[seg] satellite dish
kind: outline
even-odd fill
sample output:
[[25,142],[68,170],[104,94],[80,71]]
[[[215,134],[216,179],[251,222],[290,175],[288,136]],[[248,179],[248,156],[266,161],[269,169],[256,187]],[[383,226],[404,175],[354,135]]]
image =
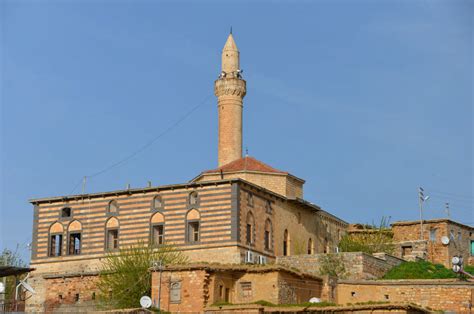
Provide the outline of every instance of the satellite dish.
[[450,241],[448,237],[446,236],[442,236],[441,239],[442,244],[447,245],[448,245]]
[[1,283],[0,281],[0,293],[4,293],[5,291],[5,286],[2,281]]
[[455,255],[452,259],[452,264],[455,264],[456,265],[460,263],[460,258],[456,256]]
[[308,301],[311,303],[320,303],[321,301],[319,298],[313,297]]
[[146,296],[142,296],[140,299],[140,304],[142,307],[143,308],[150,308],[152,304],[152,301],[150,297]]
[[24,289],[28,291],[33,294],[35,294],[36,293],[34,289],[27,283],[23,281],[20,281],[20,285],[22,285]]
[[456,273],[460,272],[461,268],[459,265],[453,265],[453,267],[452,268],[455,273]]

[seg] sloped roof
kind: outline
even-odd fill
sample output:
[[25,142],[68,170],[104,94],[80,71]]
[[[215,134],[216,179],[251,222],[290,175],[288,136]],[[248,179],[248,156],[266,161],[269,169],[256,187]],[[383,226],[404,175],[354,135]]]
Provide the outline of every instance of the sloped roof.
[[289,174],[289,173],[274,168],[252,157],[248,156],[236,160],[215,169],[205,171],[202,173],[210,173],[227,172],[250,171],[262,172],[282,174]]

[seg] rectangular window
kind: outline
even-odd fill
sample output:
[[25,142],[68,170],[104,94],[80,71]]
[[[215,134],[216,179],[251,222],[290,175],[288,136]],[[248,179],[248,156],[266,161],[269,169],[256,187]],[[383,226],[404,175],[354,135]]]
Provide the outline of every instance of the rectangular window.
[[188,225],[188,242],[199,242],[199,222],[189,222]]
[[458,240],[459,242],[462,241],[462,234],[460,230],[458,233]]
[[267,229],[264,234],[264,242],[265,248],[266,250],[270,250],[270,233]]
[[81,250],[81,234],[79,233],[71,233],[69,236],[69,250],[68,254],[71,255],[79,255]]
[[62,254],[62,235],[51,235],[50,238],[50,249],[49,256],[61,256]]
[[408,255],[411,255],[412,251],[412,246],[403,246],[402,249],[402,257],[404,257]]
[[436,239],[437,229],[435,228],[431,229],[430,230],[430,241],[434,241],[432,242],[436,241]]
[[117,249],[118,247],[118,230],[116,229],[112,230],[108,230],[107,233],[107,249]]
[[153,244],[160,245],[164,244],[164,226],[162,225],[154,225],[152,230],[153,232],[152,238]]
[[241,295],[242,297],[247,298],[252,296],[252,282],[242,282],[240,283]]

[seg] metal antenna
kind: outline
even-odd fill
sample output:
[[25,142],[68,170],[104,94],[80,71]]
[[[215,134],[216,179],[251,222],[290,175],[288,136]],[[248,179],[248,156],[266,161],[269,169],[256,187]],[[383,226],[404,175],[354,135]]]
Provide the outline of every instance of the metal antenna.
[[445,202],[446,212],[448,219],[450,219],[450,209],[448,201],[446,204]]
[[85,188],[86,184],[87,176],[84,176],[83,181],[82,190],[82,194],[85,194]]
[[232,34],[232,25],[230,28],[230,34]]

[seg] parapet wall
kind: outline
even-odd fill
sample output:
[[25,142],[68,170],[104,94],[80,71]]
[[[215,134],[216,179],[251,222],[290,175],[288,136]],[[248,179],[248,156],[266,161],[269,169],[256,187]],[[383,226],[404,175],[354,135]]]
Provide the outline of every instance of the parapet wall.
[[344,253],[326,254],[322,254],[300,255],[277,257],[277,264],[279,264],[295,268],[303,272],[315,275],[321,275],[320,269],[325,258],[329,255],[341,260],[345,270],[343,275],[339,276],[343,279],[375,279],[381,277],[393,267],[402,263],[403,260],[393,256],[383,253],[377,253],[377,256],[373,256],[362,252],[342,252]]
[[353,304],[363,302],[401,302],[415,304],[435,310],[450,311],[457,313],[469,313],[473,301],[474,287],[474,283],[463,281],[438,279],[440,280],[389,280],[367,281],[339,281],[337,287],[337,304]]

